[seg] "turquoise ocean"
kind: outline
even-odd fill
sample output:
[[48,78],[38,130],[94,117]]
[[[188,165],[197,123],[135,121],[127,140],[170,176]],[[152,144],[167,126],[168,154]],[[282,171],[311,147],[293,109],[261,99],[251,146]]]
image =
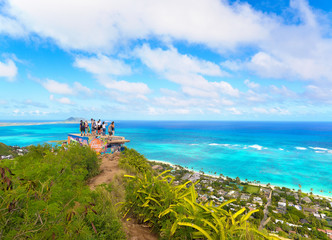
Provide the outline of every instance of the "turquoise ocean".
[[[150,160],[162,161],[183,166],[198,171],[202,170],[208,174],[220,174],[234,178],[238,176],[241,180],[258,181],[262,183],[288,187],[292,189],[299,189],[298,185],[302,185],[302,191],[310,192],[312,187],[314,193],[332,197],[332,142],[332,122],[237,122],[195,121],[116,121],[116,135],[123,136],[131,141],[126,146],[133,148],[143,154]],[[43,125],[17,126],[0,127],[0,141],[8,145],[26,146],[32,144],[41,144],[51,140],[65,140],[68,133],[74,133],[79,131],[79,124],[47,124]]]

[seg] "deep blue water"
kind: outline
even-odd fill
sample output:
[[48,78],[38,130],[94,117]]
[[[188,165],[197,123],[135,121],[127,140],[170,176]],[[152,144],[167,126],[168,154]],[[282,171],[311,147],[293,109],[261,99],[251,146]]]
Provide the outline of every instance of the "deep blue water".
[[[238,176],[242,179],[255,180],[266,183],[298,189],[298,184],[302,185],[303,190],[309,192],[312,187],[316,193],[332,196],[329,192],[332,188],[332,122],[242,122],[156,121],[116,121],[116,135],[124,136],[131,141],[127,146],[134,148],[151,160],[158,160],[180,165],[210,173],[222,174],[226,176],[234,177]],[[43,143],[50,140],[64,140],[69,132],[78,132],[78,124],[50,124],[48,125],[0,127],[0,142],[10,145],[24,145]]]

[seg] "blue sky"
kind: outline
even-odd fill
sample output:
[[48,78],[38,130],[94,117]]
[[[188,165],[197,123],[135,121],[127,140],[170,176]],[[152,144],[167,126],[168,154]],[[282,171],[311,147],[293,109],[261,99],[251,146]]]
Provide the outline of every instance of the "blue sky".
[[260,0],[227,0],[150,0],[128,1],[99,0],[91,1],[74,0],[68,1],[56,0],[0,0],[0,120],[61,120],[72,116],[88,118],[142,120],[255,120],[292,121],[332,121],[332,2],[323,0]]

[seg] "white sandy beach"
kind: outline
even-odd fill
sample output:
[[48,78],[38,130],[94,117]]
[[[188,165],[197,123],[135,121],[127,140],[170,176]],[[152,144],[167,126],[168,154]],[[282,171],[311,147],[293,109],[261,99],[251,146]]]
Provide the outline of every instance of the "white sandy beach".
[[[267,188],[271,188],[272,190],[276,188],[280,188],[284,187],[288,188],[292,191],[293,191],[292,188],[285,186],[280,186],[268,184],[260,183],[250,183],[245,181],[241,181],[241,183],[246,183],[251,185],[256,186]],[[165,164],[170,166],[174,168],[175,169],[177,169],[177,165],[172,164],[164,161],[156,160],[150,160],[148,159],[149,162],[152,162]],[[225,176],[220,176],[208,174],[204,173],[203,175],[213,178],[217,179],[221,177],[221,178],[225,180],[228,178]],[[332,197],[326,196],[322,194],[313,194],[313,196],[321,197],[332,200]],[[185,169],[187,170],[194,173],[201,173],[198,171],[186,168]],[[309,194],[311,193],[301,190],[304,193]],[[179,164],[178,166],[180,166]]]

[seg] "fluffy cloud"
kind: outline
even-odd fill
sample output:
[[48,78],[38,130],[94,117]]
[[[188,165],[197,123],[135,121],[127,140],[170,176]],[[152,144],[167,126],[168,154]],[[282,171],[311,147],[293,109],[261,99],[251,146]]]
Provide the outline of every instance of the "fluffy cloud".
[[116,75],[127,75],[131,73],[131,69],[129,65],[126,64],[122,61],[117,59],[113,59],[108,57],[104,55],[99,55],[96,57],[78,57],[75,59],[74,66],[85,69],[86,71],[96,75],[109,75],[107,74]]
[[25,35],[26,33],[21,24],[15,20],[6,16],[4,16],[0,15],[0,34],[7,34],[13,37],[21,37]]
[[73,103],[69,98],[65,97],[57,98],[53,96],[55,95],[50,95],[50,99],[51,101],[55,101],[59,103],[68,105],[72,105]]
[[78,82],[74,82],[72,88],[69,84],[65,83],[62,83],[51,79],[47,79],[44,81],[40,81],[42,86],[51,93],[63,95],[75,95],[79,93],[84,93],[88,95],[89,95],[93,92],[90,89],[84,86],[80,83]]
[[[150,106],[152,110],[149,114],[154,113],[153,115],[162,114],[174,114],[178,112],[182,114],[196,114],[200,115],[211,114],[218,114],[216,115],[222,114],[227,111],[227,107],[233,105],[234,103],[228,99],[224,99],[216,98],[217,99],[200,98],[199,96],[193,97],[189,97],[185,94],[173,91],[166,89],[160,89],[163,96],[154,98],[153,101],[150,101]],[[185,111],[179,111],[179,109],[187,110]]]
[[[311,80],[318,81],[332,80],[332,63],[329,59],[332,55],[332,42],[324,28],[329,22],[321,22],[324,17],[311,9],[306,0],[290,0],[290,7],[297,21],[284,23],[283,19],[255,10],[245,3],[214,0],[198,0],[194,3],[188,0],[174,1],[162,0],[157,2],[152,0],[142,0],[132,8],[133,2],[129,0],[120,1],[112,0],[97,0],[92,2],[75,0],[69,2],[52,0],[47,1],[37,0],[24,1],[16,0],[8,0],[2,8],[6,15],[0,18],[0,25],[8,27],[2,32],[9,32],[13,29],[25,29],[46,38],[51,38],[60,46],[66,49],[75,49],[94,52],[99,55],[94,58],[77,58],[75,64],[79,67],[96,74],[108,74],[119,75],[130,72],[130,68],[119,60],[106,57],[103,53],[115,50],[115,47],[127,45],[131,41],[142,39],[158,39],[162,41],[170,41],[183,40],[189,43],[201,44],[219,52],[232,51],[238,46],[254,46],[257,52],[252,55],[249,61],[227,61],[222,64],[231,70],[240,69],[250,70],[261,77]],[[172,60],[180,60],[186,72],[193,70],[197,74],[210,75],[223,74],[213,63],[206,63],[195,61],[184,55],[182,60],[178,58],[175,51],[170,50],[158,61],[145,63],[158,70]],[[197,63],[204,64],[197,67]]]
[[317,102],[332,103],[332,88],[330,87],[321,87],[314,85],[309,85],[306,87],[306,91],[304,92],[304,96],[311,102]]
[[164,50],[160,48],[151,49],[149,45],[145,44],[143,46],[135,49],[135,54],[140,58],[142,62],[150,68],[158,72],[166,75],[175,73],[180,74],[182,73],[187,74],[198,74],[210,76],[224,76],[228,73],[223,72],[218,65],[214,63],[199,59],[195,57],[187,55],[182,55],[173,47],[168,48],[170,49]]
[[[254,112],[258,114],[288,114],[286,109],[275,107],[271,103],[277,101],[310,102],[331,103],[332,67],[332,42],[330,32],[331,23],[327,22],[321,12],[314,11],[305,0],[291,0],[289,13],[294,14],[286,19],[281,16],[270,15],[253,9],[250,5],[241,1],[199,0],[195,1],[183,0],[163,0],[159,1],[141,0],[137,3],[128,0],[118,1],[113,0],[79,1],[6,0],[1,6],[0,25],[0,34],[8,34],[12,36],[36,36],[53,41],[62,48],[74,54],[74,66],[91,73],[100,84],[108,90],[99,91],[118,102],[128,103],[128,99],[148,100],[146,96],[153,91],[148,87],[159,85],[145,82],[138,82],[131,76],[124,81],[120,76],[131,75],[135,66],[141,67],[136,58],[155,73],[155,81],[162,78],[171,82],[166,86],[180,91],[175,94],[170,92],[152,98],[154,102],[143,105],[151,114],[183,114],[207,112],[218,114],[242,114]],[[47,79],[40,84],[52,94],[66,95],[52,100],[66,104],[72,103],[68,96],[74,96],[79,93],[92,94],[90,89],[78,82],[67,83]],[[0,63],[0,76],[13,80],[17,74],[16,60],[9,60]],[[269,78],[266,82],[254,77],[255,82],[246,79],[249,72],[262,78]],[[212,62],[219,57],[229,59],[219,64]],[[304,93],[300,93],[304,83],[295,84],[299,80],[307,82]],[[292,81],[292,88],[285,87],[285,80]],[[205,55],[200,53],[207,50],[213,52]],[[248,92],[240,92],[241,86]],[[281,80],[279,84],[273,79]],[[215,52],[221,55],[216,57]],[[179,45],[179,50],[174,47]]]
[[8,59],[4,62],[0,62],[0,77],[4,77],[5,78],[9,81],[14,81],[15,77],[17,74],[17,67],[13,60],[9,59]]
[[207,98],[216,98],[223,94],[235,97],[239,97],[239,91],[231,86],[230,84],[224,81],[216,82],[210,82],[201,75],[222,77],[228,74],[223,72],[218,65],[207,61],[198,59],[192,56],[180,54],[173,46],[167,50],[159,49],[161,48],[152,49],[147,45],[143,45],[142,47],[136,48],[135,52],[136,56],[140,58],[143,63],[151,69],[170,81],[181,85],[183,92],[191,96]]
[[68,49],[78,49],[97,52],[112,50],[114,46],[125,43],[130,40],[143,39],[155,36],[162,38],[166,37],[191,42],[204,44],[212,48],[233,47],[240,44],[260,41],[267,35],[272,21],[261,13],[254,10],[247,4],[236,3],[231,5],[228,1],[210,0],[197,0],[193,3],[189,0],[163,0],[159,1],[149,0],[141,0],[133,7],[133,1],[129,0],[118,1],[114,0],[97,0],[92,2],[76,0],[67,1],[61,0],[51,0],[47,1],[39,0],[22,1],[18,0],[9,0],[5,8],[7,14],[15,18],[28,30],[41,36],[53,38],[61,47]]
[[321,12],[315,11],[311,8],[306,0],[291,0],[290,8],[294,14],[293,18],[297,20],[296,22],[287,24],[274,18],[274,24],[270,25],[269,34],[265,36],[264,40],[256,43],[258,51],[251,56],[248,61],[239,59],[235,60],[228,60],[220,64],[232,71],[248,70],[257,75],[264,78],[270,78],[309,81],[319,83],[327,82],[332,83],[332,63],[330,60],[332,56],[332,41],[330,35],[330,22]]
[[89,88],[84,86],[80,83],[78,82],[74,82],[73,87],[75,92],[80,93],[84,93],[88,95],[91,95],[92,93],[92,92]]
[[60,103],[65,104],[73,104],[69,98],[63,97],[62,98],[56,99],[54,99]]
[[127,96],[123,95],[128,99],[129,95],[134,96],[138,97],[136,98],[146,99],[145,95],[151,92],[151,91],[148,86],[144,83],[136,82],[118,81],[110,78],[104,77],[100,77],[98,81],[101,84],[108,89],[119,91],[123,93],[130,94]]
[[231,114],[236,115],[242,115],[242,112],[236,108],[234,107],[230,108],[227,108],[227,112],[228,110]]
[[[144,83],[140,82],[130,82],[122,80],[116,80],[115,77],[120,76],[131,74],[132,71],[130,66],[123,61],[115,59],[103,55],[99,55],[96,57],[78,57],[75,59],[74,66],[85,69],[88,72],[93,74],[100,84],[108,89],[112,90],[111,95],[115,97],[118,101],[123,102],[127,101],[123,99],[128,99],[134,97],[142,99],[147,100],[146,94],[149,94],[151,91],[148,86]],[[131,96],[126,96],[123,94],[130,94]],[[122,93],[116,93],[115,91],[118,91]]]
[[75,93],[74,92],[72,88],[67,84],[65,83],[61,83],[54,80],[48,79],[47,80],[41,83],[43,87],[49,91],[51,93],[67,95],[71,95]]
[[257,83],[251,81],[247,79],[244,81],[244,83],[248,88],[255,89],[260,87],[261,86]]
[[283,98],[290,99],[294,99],[299,97],[298,94],[293,91],[289,89],[285,86],[283,85],[280,87],[279,88],[273,85],[271,85],[270,88],[270,93],[274,95],[276,94],[282,97]]

